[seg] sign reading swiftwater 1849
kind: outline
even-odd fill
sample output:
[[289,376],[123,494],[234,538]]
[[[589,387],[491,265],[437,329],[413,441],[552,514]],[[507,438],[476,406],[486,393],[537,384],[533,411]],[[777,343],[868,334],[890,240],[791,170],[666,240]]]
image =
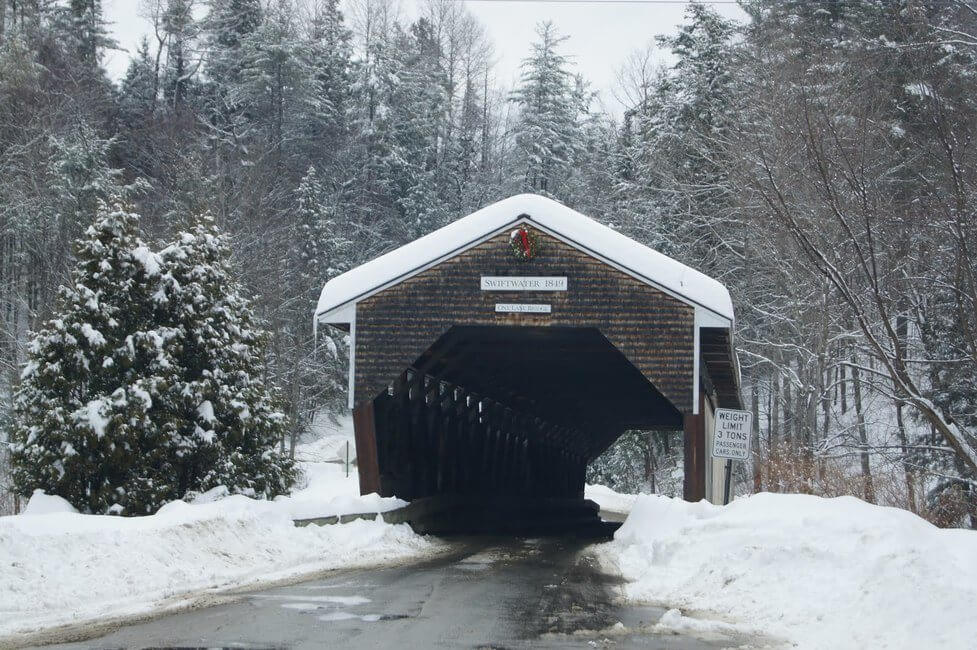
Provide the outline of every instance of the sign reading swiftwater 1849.
[[750,452],[753,416],[751,412],[731,409],[717,409],[715,413],[713,448],[712,454],[713,458],[724,458],[740,460],[749,460]]
[[486,291],[567,291],[567,277],[563,276],[517,277],[489,276],[481,276],[481,290]]

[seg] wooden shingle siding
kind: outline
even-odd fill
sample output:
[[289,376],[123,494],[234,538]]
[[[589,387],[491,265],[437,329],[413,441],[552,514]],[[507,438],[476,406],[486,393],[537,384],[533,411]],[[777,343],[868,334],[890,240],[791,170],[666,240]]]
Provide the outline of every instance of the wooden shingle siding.
[[[365,299],[358,303],[356,325],[355,402],[360,403],[374,399],[453,325],[498,325],[595,327],[628,358],[657,389],[681,412],[690,413],[692,399],[694,308],[618,270],[561,241],[539,232],[540,251],[538,257],[529,261],[517,260],[511,252],[508,233],[503,233],[436,266]],[[567,292],[481,291],[480,276],[567,276]],[[495,313],[495,303],[542,303],[552,305],[552,314]]]

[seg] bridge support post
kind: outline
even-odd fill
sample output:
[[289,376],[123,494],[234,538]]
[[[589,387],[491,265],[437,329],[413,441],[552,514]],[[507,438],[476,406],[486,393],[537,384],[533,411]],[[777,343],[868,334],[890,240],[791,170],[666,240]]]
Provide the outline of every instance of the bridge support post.
[[698,502],[706,497],[706,457],[704,401],[700,390],[700,406],[698,414],[684,414],[684,475],[683,498],[687,501]]
[[357,459],[360,493],[367,494],[380,491],[379,467],[378,458],[374,404],[371,400],[357,405],[353,410],[353,422]]

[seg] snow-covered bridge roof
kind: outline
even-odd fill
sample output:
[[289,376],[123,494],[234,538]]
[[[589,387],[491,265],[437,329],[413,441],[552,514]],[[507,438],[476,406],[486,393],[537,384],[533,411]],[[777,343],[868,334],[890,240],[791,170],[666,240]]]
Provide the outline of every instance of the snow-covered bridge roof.
[[553,200],[533,194],[520,194],[489,205],[438,230],[405,245],[330,280],[322,290],[316,311],[316,321],[335,323],[348,322],[350,304],[406,279],[487,239],[519,223],[526,222],[612,265],[642,281],[666,291],[684,301],[732,321],[733,309],[729,292],[721,283],[614,230]]

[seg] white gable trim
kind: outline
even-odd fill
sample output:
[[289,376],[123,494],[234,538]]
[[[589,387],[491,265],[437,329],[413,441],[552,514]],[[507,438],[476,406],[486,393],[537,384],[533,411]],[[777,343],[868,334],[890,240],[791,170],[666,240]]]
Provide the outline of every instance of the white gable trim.
[[[403,273],[392,279],[371,289],[364,291],[332,309],[316,314],[316,321],[330,324],[343,323],[349,323],[348,317],[355,317],[355,305],[359,302],[417,275],[487,241],[519,223],[525,221],[524,215],[520,215],[501,227],[481,237],[459,247],[446,254]],[[350,306],[354,306],[354,312],[349,311]]]
[[540,224],[532,219],[531,214],[519,222],[531,223],[534,227],[608,265],[658,290],[695,308],[697,314],[702,310],[717,320],[723,322],[725,327],[731,327],[731,320],[725,317],[706,306],[701,304],[682,294],[672,290],[656,281],[641,274],[600,254],[584,245],[558,232]]
[[330,309],[316,314],[314,323],[341,324],[348,324],[355,321],[355,308],[359,301],[363,300],[413,277],[485,242],[520,224],[528,224],[617,270],[695,308],[698,320],[700,312],[715,326],[732,327],[732,320],[704,305],[626,266],[606,257],[560,232],[538,222],[529,214],[523,213],[490,232],[432,260],[407,271],[383,283],[365,291]]

